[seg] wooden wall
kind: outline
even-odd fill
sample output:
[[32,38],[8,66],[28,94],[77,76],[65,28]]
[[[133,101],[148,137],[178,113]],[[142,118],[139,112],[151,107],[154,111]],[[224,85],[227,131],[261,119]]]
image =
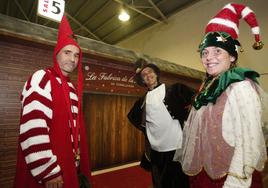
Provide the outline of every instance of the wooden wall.
[[22,44],[13,43],[13,40],[9,41],[0,38],[0,187],[7,188],[12,186],[15,171],[18,133],[20,112],[20,93],[22,89],[24,83],[33,71],[50,64],[52,55],[52,52],[45,49],[38,48],[38,46],[30,46]]
[[89,135],[92,167],[94,169],[101,169],[105,167],[113,166],[126,163],[140,159],[143,149],[144,138],[141,132],[136,129],[129,122],[127,118],[127,114],[132,106],[137,97],[114,95],[92,94],[85,94],[83,103],[84,107],[85,121],[87,125],[87,134]]

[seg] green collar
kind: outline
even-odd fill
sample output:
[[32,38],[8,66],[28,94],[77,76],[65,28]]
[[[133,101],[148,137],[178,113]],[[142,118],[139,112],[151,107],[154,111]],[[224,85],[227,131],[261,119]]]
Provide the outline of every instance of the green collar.
[[214,78],[210,77],[205,81],[201,90],[197,95],[194,100],[193,105],[196,110],[200,109],[202,106],[206,106],[209,102],[215,104],[217,99],[225,90],[230,84],[241,81],[245,80],[247,78],[252,80],[257,83],[258,83],[257,78],[259,75],[258,73],[250,69],[242,68],[233,68],[223,73],[219,76]]

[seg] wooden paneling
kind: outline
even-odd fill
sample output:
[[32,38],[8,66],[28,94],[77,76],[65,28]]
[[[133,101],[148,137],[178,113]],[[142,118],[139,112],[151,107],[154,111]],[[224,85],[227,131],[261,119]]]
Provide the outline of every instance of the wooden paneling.
[[123,164],[127,162],[136,161],[140,159],[143,149],[144,138],[141,132],[139,131],[130,124],[127,118],[127,114],[135,101],[137,97],[122,96],[116,95],[87,94],[85,94],[83,103],[84,107],[85,119],[86,126],[89,137],[90,149],[92,166],[93,170],[95,169],[99,169],[119,164]]
[[0,187],[8,188],[12,186],[13,181],[15,172],[16,162],[17,143],[19,123],[20,111],[20,94],[23,87],[24,83],[27,79],[34,71],[39,69],[39,68],[48,66],[51,62],[51,58],[52,52],[47,50],[40,49],[22,44],[17,44],[6,41],[1,40],[0,43],[0,102]]

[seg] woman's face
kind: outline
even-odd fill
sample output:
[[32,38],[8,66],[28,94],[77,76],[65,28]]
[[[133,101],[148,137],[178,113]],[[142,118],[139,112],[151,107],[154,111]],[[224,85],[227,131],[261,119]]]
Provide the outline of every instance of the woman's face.
[[227,51],[219,47],[212,46],[206,48],[202,51],[201,58],[202,63],[205,69],[208,74],[214,77],[228,70],[233,62],[235,61],[235,57],[230,55],[229,54]]
[[148,67],[144,68],[141,72],[141,76],[144,82],[149,89],[153,89],[156,85],[157,87],[158,82],[157,84],[157,76],[155,72],[152,68]]

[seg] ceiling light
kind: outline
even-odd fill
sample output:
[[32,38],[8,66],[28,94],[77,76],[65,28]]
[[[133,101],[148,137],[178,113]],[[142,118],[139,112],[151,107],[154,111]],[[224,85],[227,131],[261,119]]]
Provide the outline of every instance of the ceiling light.
[[123,9],[122,9],[118,17],[118,19],[124,22],[128,21],[130,19],[130,15]]

